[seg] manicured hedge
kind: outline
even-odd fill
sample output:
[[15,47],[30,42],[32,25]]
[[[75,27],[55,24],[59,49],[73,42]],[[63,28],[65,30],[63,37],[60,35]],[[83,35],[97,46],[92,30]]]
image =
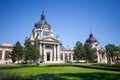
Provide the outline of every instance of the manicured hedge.
[[96,69],[108,70],[115,71],[120,71],[120,64],[91,64],[91,66],[88,66],[88,67]]
[[37,65],[33,64],[18,64],[16,65],[12,65],[8,66],[10,65],[6,65],[2,66],[4,65],[0,66],[0,70],[3,70],[14,69],[26,67],[35,67]]
[[[78,63],[80,64],[74,63],[67,63],[63,64],[47,64],[46,66],[46,64],[42,66],[39,67],[61,67],[59,66],[63,67],[70,66],[77,67],[81,67],[95,69],[107,70],[116,71],[120,71],[120,64],[94,64],[88,65],[86,64],[82,64]],[[8,66],[0,66],[0,70],[3,70],[14,69],[28,67],[36,67],[36,65],[34,64],[16,64],[18,65]]]

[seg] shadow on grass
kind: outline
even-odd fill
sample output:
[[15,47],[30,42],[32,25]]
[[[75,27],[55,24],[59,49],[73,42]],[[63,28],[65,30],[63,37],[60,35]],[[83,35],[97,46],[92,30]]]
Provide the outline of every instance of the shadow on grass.
[[28,67],[36,67],[36,65],[34,64],[17,64],[19,65],[7,66],[0,66],[0,70],[5,70],[12,69],[16,69]]
[[115,68],[108,67],[96,66],[91,66],[79,65],[72,65],[75,67],[79,67],[92,69],[94,69],[105,70],[114,71],[118,71],[119,73],[120,69],[120,68],[113,67]]
[[76,67],[86,68],[93,69],[105,70],[116,71],[120,71],[120,67],[116,66],[108,67],[101,66],[89,65],[82,65],[70,64],[53,64],[45,66],[48,67],[65,67],[69,66]]
[[67,73],[53,74],[41,74],[34,76],[32,75],[24,77],[20,76],[21,75],[13,74],[12,76],[6,75],[2,75],[4,74],[0,73],[0,80],[120,80],[120,75],[119,77],[120,74],[116,74],[104,73]]
[[[27,67],[39,67],[40,68],[40,67],[80,67],[80,68],[88,68],[88,69],[99,69],[99,70],[120,71],[120,67],[117,67],[120,66],[120,65],[117,65],[118,66],[106,67],[106,64],[104,65],[103,64],[99,64],[99,65],[98,64],[96,65],[96,64],[95,65],[81,65],[81,64],[72,64],[72,63],[66,63],[66,64],[50,64],[45,66],[36,66],[35,64],[19,64],[19,65],[15,65],[15,66],[0,66],[0,70],[9,70],[9,69],[20,69],[20,68],[27,68]],[[110,66],[107,64],[107,66]],[[99,66],[99,65],[102,65],[102,66]],[[98,65],[98,66],[97,65]],[[110,65],[111,66],[111,65]]]

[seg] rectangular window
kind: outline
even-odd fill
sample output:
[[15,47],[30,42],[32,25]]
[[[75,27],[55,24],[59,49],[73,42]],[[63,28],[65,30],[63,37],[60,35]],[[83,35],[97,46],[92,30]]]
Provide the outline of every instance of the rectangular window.
[[0,50],[0,61],[2,58],[2,50]]
[[43,31],[43,36],[45,36],[45,31]]
[[10,51],[5,51],[5,60],[8,60],[9,59],[9,55]]
[[65,53],[65,60],[67,61],[68,60],[67,57],[67,53]]
[[44,31],[43,32],[43,36],[49,36],[50,34],[50,32]]
[[69,53],[69,60],[71,60],[71,53]]
[[76,60],[76,58],[74,54],[73,56],[73,60]]
[[52,49],[54,47],[50,44],[46,44],[45,47],[45,49]]
[[61,60],[63,60],[63,53],[61,53]]

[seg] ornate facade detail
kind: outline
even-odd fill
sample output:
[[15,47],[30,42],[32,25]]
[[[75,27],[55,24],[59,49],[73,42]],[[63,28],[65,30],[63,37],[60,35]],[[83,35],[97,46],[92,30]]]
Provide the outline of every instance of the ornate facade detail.
[[40,50],[40,54],[42,57],[41,56],[40,61],[44,62],[45,63],[57,63],[64,62],[70,60],[68,61],[72,61],[72,57],[73,51],[71,50],[62,50],[62,42],[61,44],[60,39],[57,35],[57,37],[54,37],[54,33],[51,27],[48,23],[45,18],[44,11],[42,11],[41,18],[39,22],[35,23],[35,24],[30,36],[26,41],[29,41],[27,40],[31,41],[31,42],[34,46],[39,48]]

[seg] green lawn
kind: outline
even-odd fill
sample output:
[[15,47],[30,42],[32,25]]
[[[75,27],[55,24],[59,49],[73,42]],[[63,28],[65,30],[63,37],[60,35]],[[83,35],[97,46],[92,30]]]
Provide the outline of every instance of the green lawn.
[[[2,68],[4,69],[0,71],[0,80],[22,80],[20,79],[25,80],[71,80],[69,79],[74,80],[120,80],[120,72],[118,71],[103,70],[97,69],[92,69],[88,67],[84,67],[84,66],[88,66],[91,64],[77,64],[71,65],[73,64],[65,65],[67,64],[59,65],[55,65],[57,64],[53,65],[47,64],[48,65],[44,65],[39,67],[33,66],[35,65],[29,66],[23,66],[19,65],[12,67],[14,68],[9,67],[11,68]],[[75,65],[80,65],[78,66],[73,66]]]

